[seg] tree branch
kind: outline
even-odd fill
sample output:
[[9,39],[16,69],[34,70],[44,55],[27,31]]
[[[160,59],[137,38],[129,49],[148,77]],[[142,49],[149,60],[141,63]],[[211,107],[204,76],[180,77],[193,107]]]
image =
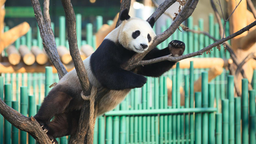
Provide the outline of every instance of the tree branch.
[[248,54],[243,60],[237,67],[236,72],[235,70],[235,75],[238,75],[242,69],[243,65],[251,59],[254,59],[256,57],[256,53],[252,52],[253,53]]
[[252,12],[255,19],[256,19],[256,11],[254,6],[251,0],[247,0],[247,3]]
[[48,136],[43,130],[39,124],[35,119],[34,117],[28,118],[21,114],[4,103],[2,99],[0,97],[0,114],[8,121],[14,126],[21,130],[28,132],[31,136],[36,139],[36,141],[42,144],[52,143]]
[[160,4],[160,5],[155,11],[147,20],[148,22],[151,18],[155,18],[154,19],[156,22],[160,16],[173,4],[178,0],[165,0],[164,2]]
[[173,57],[170,55],[165,56],[153,59],[148,60],[144,60],[136,63],[132,65],[131,66],[131,67],[135,67],[139,65],[146,65],[163,61],[167,60],[170,61],[180,61],[180,60],[195,56],[200,55],[201,55],[205,52],[208,51],[214,47],[215,47],[221,44],[226,41],[235,37],[238,35],[242,34],[244,31],[248,31],[251,28],[256,25],[256,21],[254,21],[254,22],[242,29],[237,32],[222,39],[218,40],[212,44],[200,50],[199,51],[184,55],[176,57]]
[[[61,61],[58,54],[54,37],[53,32],[50,25],[49,26],[50,20],[49,13],[45,12],[46,19],[44,19],[42,14],[40,4],[38,0],[31,0],[35,15],[40,31],[41,36],[43,41],[44,48],[48,56],[53,64],[57,70],[59,75],[59,79],[61,79],[67,72],[67,71]],[[49,8],[49,0],[45,0],[45,4],[44,9],[50,9],[46,7],[48,6]]]

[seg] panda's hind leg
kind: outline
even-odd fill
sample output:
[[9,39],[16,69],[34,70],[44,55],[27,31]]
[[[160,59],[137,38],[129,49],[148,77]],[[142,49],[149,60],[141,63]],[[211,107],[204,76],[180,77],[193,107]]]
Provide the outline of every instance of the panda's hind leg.
[[57,85],[54,89],[52,89],[48,95],[44,100],[44,101],[41,106],[37,114],[34,116],[37,121],[43,126],[47,129],[48,129],[48,124],[53,117],[54,116],[61,113],[65,113],[64,112],[66,108],[69,104],[72,99],[72,97],[59,89]]
[[80,115],[80,110],[76,110],[78,111],[71,111],[67,113],[60,114],[55,116],[54,120],[49,123],[48,126],[49,131],[47,133],[50,139],[56,140],[55,139],[55,138],[64,136],[73,134],[77,129]]

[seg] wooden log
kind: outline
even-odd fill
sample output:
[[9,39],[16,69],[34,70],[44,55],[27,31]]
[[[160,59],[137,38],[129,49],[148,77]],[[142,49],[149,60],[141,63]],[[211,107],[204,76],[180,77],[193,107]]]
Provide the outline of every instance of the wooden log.
[[36,59],[36,62],[41,65],[46,64],[48,60],[48,57],[46,53],[37,46],[32,46],[31,51],[34,55]]
[[[46,65],[42,65],[36,64],[36,63],[30,66],[27,65],[22,62],[21,61],[18,65],[14,66],[12,65],[8,62],[1,62],[0,65],[0,73],[44,73],[45,71],[45,66],[48,66]],[[65,66],[65,68],[68,70],[66,71],[71,71],[74,67],[73,65],[69,66]],[[54,66],[51,66],[53,70],[53,73],[57,73],[57,71]]]
[[15,47],[16,46],[11,45],[7,48],[8,60],[12,65],[18,65],[16,64],[20,63],[21,56],[20,55],[18,51]]
[[4,27],[4,21],[5,13],[5,9],[0,9],[0,35],[1,37]]
[[1,35],[0,40],[0,53],[2,53],[3,49],[14,42],[20,37],[27,33],[30,28],[29,24],[26,22],[24,22],[6,32]]
[[57,50],[62,62],[65,64],[69,64],[72,60],[72,58],[67,48],[63,46],[59,46],[58,48],[57,46]]
[[22,44],[19,48],[19,52],[22,57],[23,62],[27,65],[32,65],[35,61],[35,57],[28,48],[27,46],[23,45]]
[[[214,58],[189,58],[182,60],[178,63],[180,63],[180,68],[189,68],[190,66],[190,61],[193,61],[194,63],[194,68],[210,68],[214,66],[225,67],[227,67],[229,63],[230,65],[232,62],[232,60],[230,59]],[[176,66],[172,67],[173,68],[177,67]]]
[[[212,80],[223,72],[223,68],[219,66],[213,66],[215,67],[210,68],[208,72],[208,82],[212,81]],[[200,92],[201,90],[201,75],[194,83],[194,92]]]
[[247,51],[249,49],[254,45],[255,45],[256,39],[256,29],[249,31],[247,35],[242,38],[241,37],[240,43],[241,47],[240,48]]
[[87,57],[89,57],[94,51],[92,47],[93,46],[88,45],[84,45],[82,46],[81,47],[81,52]]

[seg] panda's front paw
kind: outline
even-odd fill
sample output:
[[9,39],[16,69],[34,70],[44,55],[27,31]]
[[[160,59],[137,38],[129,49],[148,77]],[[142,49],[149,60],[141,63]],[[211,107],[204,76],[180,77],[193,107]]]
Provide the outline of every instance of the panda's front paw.
[[184,42],[178,40],[175,40],[171,41],[168,45],[169,50],[171,55],[175,57],[180,56],[182,55],[185,49],[185,45]]
[[145,76],[141,76],[136,79],[135,80],[135,84],[136,82],[135,87],[137,88],[141,87],[147,82],[147,78],[143,77]]

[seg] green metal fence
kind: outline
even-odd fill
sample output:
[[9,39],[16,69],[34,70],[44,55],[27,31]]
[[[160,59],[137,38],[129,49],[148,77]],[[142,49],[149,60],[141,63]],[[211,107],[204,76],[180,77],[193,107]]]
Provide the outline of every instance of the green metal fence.
[[[95,125],[94,144],[115,143],[126,144],[137,143],[174,144],[178,143],[195,144],[215,144],[231,144],[236,143],[251,144],[255,144],[256,125],[255,110],[256,72],[255,70],[252,82],[254,90],[248,91],[247,82],[244,78],[242,82],[243,86],[241,97],[234,98],[234,77],[227,75],[228,71],[224,70],[222,74],[208,84],[208,78],[207,69],[194,69],[192,61],[189,69],[180,69],[178,63],[176,69],[171,70],[159,78],[148,78],[148,82],[140,89],[135,89],[131,91],[123,102],[113,110],[98,118]],[[16,110],[27,116],[33,116],[40,106],[43,99],[50,90],[49,86],[54,82],[58,82],[58,78],[57,74],[52,74],[52,67],[46,67],[46,73],[3,74],[0,78],[0,98]],[[21,143],[35,144],[35,140],[25,132],[22,132],[15,128],[0,115],[0,144]],[[205,36],[177,30],[171,37],[160,45],[160,48],[167,46],[168,42],[175,38],[184,41],[187,47],[185,54],[193,52],[214,42]],[[101,16],[97,18],[96,26],[90,23],[86,24],[86,42],[82,36],[81,14],[77,16],[78,47],[86,43],[92,45],[95,49],[95,38],[93,34],[103,24]],[[37,29],[37,39],[32,39],[32,30],[26,36],[22,37],[14,43],[17,48],[21,45],[27,45],[30,49],[34,44],[43,49],[42,40]],[[68,48],[65,33],[65,17],[60,17],[59,36],[55,38],[57,46],[63,45]],[[205,54],[198,57],[214,57],[229,58],[229,54],[222,48],[220,51],[216,49],[212,50],[210,54]],[[219,39],[218,29],[218,25],[213,22],[213,15],[209,15],[209,34]],[[166,82],[167,77],[172,79],[172,105],[168,106],[167,102],[168,100]],[[194,25],[192,16],[187,22],[189,28],[197,30],[203,30],[203,20],[199,20],[198,26]],[[202,92],[194,93],[194,82],[202,74]],[[179,90],[183,86],[185,94],[184,106],[181,106],[181,102]],[[68,137],[63,137],[57,140],[62,144],[68,143]],[[166,25],[162,27],[162,32],[170,25],[171,21],[167,20]],[[226,30],[227,36],[229,30],[227,26]],[[215,108],[221,106],[221,110]]]

